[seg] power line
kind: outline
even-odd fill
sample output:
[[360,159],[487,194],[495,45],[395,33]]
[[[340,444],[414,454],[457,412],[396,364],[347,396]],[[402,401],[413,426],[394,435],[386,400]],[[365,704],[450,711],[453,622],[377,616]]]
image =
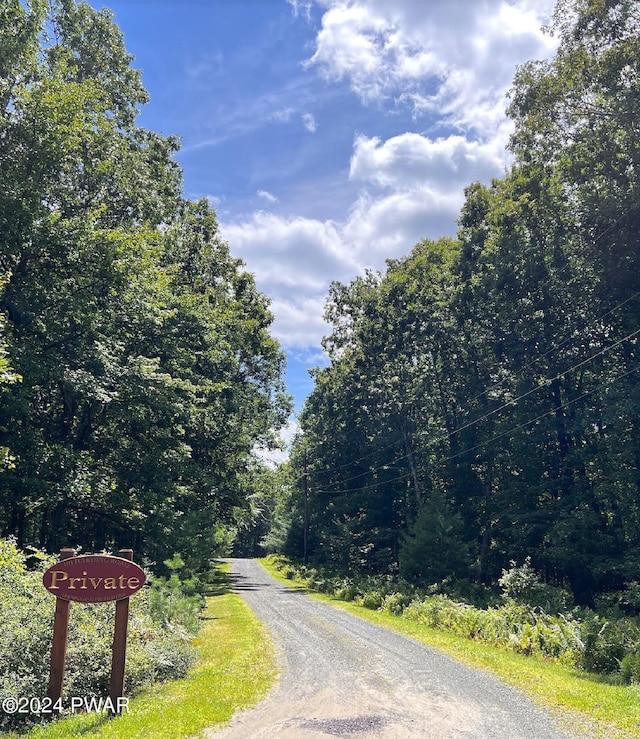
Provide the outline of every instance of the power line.
[[[446,440],[477,424],[482,422],[504,409],[515,406],[520,401],[556,381],[600,356],[615,348],[624,342],[640,334],[639,328],[626,336],[576,364],[550,378],[545,378],[545,382],[500,406],[452,431],[429,441],[426,446],[429,447]],[[329,483],[327,487],[339,486],[369,474],[373,474],[382,470],[389,465],[383,465],[350,478]],[[395,459],[391,464],[410,458],[412,451]],[[322,471],[330,474],[348,465],[342,465],[331,469]],[[370,454],[380,453],[381,449]]]
[[[481,416],[448,433],[441,437],[432,440],[429,445],[443,441],[511,406],[545,386],[540,385]],[[586,359],[559,373],[551,379],[546,379],[544,384],[547,385],[598,357],[638,334],[640,330],[630,334]],[[352,468],[357,464],[396,446],[398,439],[392,443],[376,449],[350,461],[321,472],[330,474],[348,467]],[[346,479],[329,484],[329,486],[341,485],[377,472],[387,467],[410,457],[413,452],[409,452],[395,459],[386,465],[368,470]],[[574,340],[575,336],[570,336],[558,345],[549,349],[518,369],[523,372],[551,354],[559,351]],[[636,206],[632,203],[601,233],[593,240],[592,245],[596,244],[616,227]],[[599,323],[630,302],[640,296],[640,290],[593,320],[595,324]],[[471,403],[504,385],[505,380],[500,380],[467,402]],[[549,284],[572,265],[567,264],[554,275],[544,282],[537,285],[538,290]],[[528,250],[532,252],[537,246],[533,247]],[[592,322],[587,322],[587,328]],[[573,282],[577,277],[567,283]]]
[[637,329],[621,339],[606,347],[590,357],[557,374],[551,378],[545,378],[544,384],[541,384],[536,387],[509,401],[478,418],[449,433],[439,441],[449,438],[462,431],[486,419],[504,409],[514,405],[523,399],[536,392],[542,388],[551,384],[555,381],[560,379],[565,375],[583,366],[594,359],[602,355],[618,346],[622,343],[640,334],[640,329]]
[[530,420],[522,423],[508,431],[502,432],[474,446],[450,456],[442,461],[447,462],[474,451],[503,437],[511,435],[515,432],[530,425],[575,403],[592,394],[601,387],[606,387],[611,385],[619,380],[632,374],[640,369],[640,364],[634,368],[620,375],[607,383],[601,383],[592,389],[569,401],[561,404]]
[[320,489],[313,491],[322,494],[349,494],[361,492],[405,479],[410,478],[412,473],[408,472],[404,474],[388,480],[382,480],[378,482],[369,484],[365,486],[343,490],[324,490]]
[[[570,406],[596,392],[599,388],[611,386],[616,382],[640,370],[640,364],[632,369],[618,376],[609,382],[601,383],[595,387],[583,393],[579,396],[567,402],[553,408],[508,430],[495,435],[488,439],[460,452],[445,458],[442,462],[448,462],[477,450],[503,437],[513,435],[515,432],[527,427],[556,412]],[[385,485],[411,477],[411,473],[409,472],[398,477],[382,481],[358,488],[345,490],[317,490],[313,492],[328,494],[350,494],[362,492],[383,485]]]
[[[351,467],[371,457],[393,448],[398,443],[399,439],[393,442],[348,462],[338,465],[326,471],[335,472],[346,467]],[[545,352],[521,367],[518,371],[523,372],[533,366],[538,362],[573,341],[575,337],[569,337],[559,344],[550,348]],[[640,296],[640,290],[593,320],[593,323],[599,323],[616,311]],[[437,441],[441,441],[448,436],[458,433],[483,420],[499,410],[518,401],[521,398],[516,398],[503,406],[490,412],[487,416],[482,416],[457,429],[446,436]],[[505,380],[501,380],[492,384],[482,392],[466,402],[472,403],[504,385]],[[547,382],[551,382],[581,366],[582,362],[569,368]],[[370,470],[368,470],[348,479],[354,479],[369,474]],[[406,458],[410,455],[406,454],[388,464],[392,464]],[[599,355],[597,354],[584,361],[587,362]],[[535,388],[524,395],[530,394],[539,388]],[[628,336],[619,341],[626,341]],[[607,347],[601,353],[608,351]]]
[[[570,336],[558,345],[551,348],[544,353],[537,356],[529,362],[519,368],[518,371],[522,372],[532,367],[540,361],[551,354],[555,353],[574,340],[574,336]],[[623,307],[628,303],[640,296],[640,290],[619,304],[610,309],[605,313],[595,319],[592,323],[597,323],[601,322],[611,314]],[[501,380],[467,402],[471,403],[475,401],[504,384],[505,380]]]

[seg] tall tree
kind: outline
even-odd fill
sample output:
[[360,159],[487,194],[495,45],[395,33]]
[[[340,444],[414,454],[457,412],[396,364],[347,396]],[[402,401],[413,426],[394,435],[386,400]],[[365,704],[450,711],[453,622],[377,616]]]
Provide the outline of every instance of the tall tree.
[[135,118],[147,95],[110,13],[68,0],[27,7],[17,0],[4,5],[8,23],[0,29],[0,61],[6,57],[13,76],[3,80],[5,98],[0,143],[0,223],[0,270],[5,276],[0,301],[7,318],[7,346],[13,366],[23,379],[0,397],[0,443],[12,448],[16,466],[0,479],[4,531],[54,548],[72,542],[90,549],[131,544],[160,560],[177,548],[206,561],[223,525],[233,526],[234,510],[246,506],[243,475],[251,468],[254,446],[272,444],[274,431],[283,423],[289,406],[282,385],[283,354],[268,332],[272,318],[265,298],[219,236],[215,215],[206,202],[190,203],[182,198],[180,170],[173,158],[178,142],[138,127]]
[[[551,386],[556,407],[561,406],[561,383],[573,383],[573,391],[564,396],[565,406],[555,414],[559,449],[564,452],[565,481],[572,475],[577,495],[565,497],[557,514],[557,526],[549,533],[548,546],[554,557],[562,559],[565,570],[577,569],[572,576],[587,601],[594,587],[616,586],[630,571],[627,559],[637,547],[638,533],[622,522],[638,520],[633,499],[637,500],[640,464],[637,406],[638,391],[636,346],[640,315],[637,288],[640,266],[636,235],[640,216],[638,205],[639,106],[637,70],[640,66],[640,12],[636,3],[625,0],[559,2],[553,23],[562,43],[552,62],[526,64],[516,77],[510,111],[517,125],[512,146],[521,170],[548,172],[543,184],[552,182],[563,200],[565,217],[555,219],[555,234],[560,234],[567,267],[564,273],[572,310],[565,312],[578,335],[573,343],[581,348],[574,356],[597,355],[591,363],[582,365],[572,378],[557,378]],[[621,484],[610,488],[612,479],[600,468],[607,456],[618,457]],[[590,396],[579,401],[575,395],[586,393]],[[599,461],[594,475],[594,457]],[[618,455],[624,449],[624,462]]]
[[[476,183],[467,187],[457,242],[422,242],[406,259],[389,262],[385,275],[362,277],[348,286],[333,286],[327,310],[334,328],[326,343],[332,365],[319,371],[302,419],[312,485],[332,495],[313,497],[318,528],[326,538],[332,521],[345,552],[352,537],[372,552],[385,540],[415,576],[430,577],[436,569],[420,564],[448,536],[452,553],[470,546],[476,565],[464,565],[465,557],[452,557],[451,569],[494,583],[511,560],[529,558],[551,580],[569,582],[579,603],[590,604],[596,592],[619,588],[632,577],[639,560],[640,443],[638,338],[640,334],[638,226],[640,11],[632,0],[561,0],[552,29],[560,35],[560,48],[552,61],[526,63],[516,75],[509,111],[516,125],[511,145],[515,160],[506,176],[488,186]],[[379,566],[370,555],[361,561],[368,567]],[[378,520],[387,522],[383,539]]]

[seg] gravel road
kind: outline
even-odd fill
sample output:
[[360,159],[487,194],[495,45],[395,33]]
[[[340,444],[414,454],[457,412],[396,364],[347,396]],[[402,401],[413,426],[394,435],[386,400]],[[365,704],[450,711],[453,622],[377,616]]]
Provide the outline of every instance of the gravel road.
[[469,668],[429,647],[314,600],[299,591],[279,584],[254,560],[231,559],[234,586],[272,635],[280,654],[282,671],[279,684],[258,707],[238,714],[227,728],[208,732],[209,739],[319,739],[323,737],[344,737],[394,739],[465,737],[471,739],[560,739],[575,736],[560,728],[551,716],[541,711],[518,692],[487,673]]

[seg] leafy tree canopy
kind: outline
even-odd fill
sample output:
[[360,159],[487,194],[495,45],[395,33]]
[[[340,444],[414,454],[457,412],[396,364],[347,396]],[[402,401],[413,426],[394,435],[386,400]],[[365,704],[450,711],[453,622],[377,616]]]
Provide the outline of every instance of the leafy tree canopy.
[[[12,371],[23,380],[4,387],[0,399],[0,445],[10,448],[14,466],[0,474],[1,526],[4,532],[52,549],[71,544],[90,550],[128,545],[159,561],[178,549],[204,562],[247,506],[247,473],[256,467],[254,448],[274,444],[274,435],[288,415],[289,401],[282,386],[283,354],[269,333],[272,317],[265,297],[219,236],[216,217],[206,201],[190,202],[182,197],[181,171],[173,158],[178,140],[137,127],[136,116],[147,95],[110,12],[70,0],[35,1],[7,0],[0,10],[0,302],[6,321],[3,334]],[[3,352],[0,367],[4,381],[9,378]]]
[[[636,577],[640,558],[640,408],[638,341],[640,330],[639,176],[640,172],[640,8],[634,0],[560,0],[551,30],[560,36],[560,47],[552,61],[526,63],[516,74],[508,111],[516,126],[511,142],[514,164],[503,179],[469,185],[459,220],[458,239],[420,242],[405,259],[389,262],[385,274],[367,274],[348,285],[334,284],[327,300],[327,317],[334,328],[324,342],[332,363],[315,374],[316,384],[301,416],[302,431],[291,459],[298,490],[308,488],[308,537],[312,557],[366,571],[399,572],[428,584],[436,577],[458,576],[494,585],[510,562],[528,562],[546,582],[570,585],[578,604],[591,604],[596,594],[620,589]],[[290,525],[289,553],[299,553],[302,495],[289,495],[289,510],[276,523]]]

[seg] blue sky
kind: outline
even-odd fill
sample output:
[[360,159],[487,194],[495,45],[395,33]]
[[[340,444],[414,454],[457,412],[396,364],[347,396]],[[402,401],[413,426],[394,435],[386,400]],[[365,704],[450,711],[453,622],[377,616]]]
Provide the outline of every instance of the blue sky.
[[540,30],[553,11],[553,0],[181,0],[91,0],[94,7],[110,7],[152,99],[139,116],[140,126],[181,137],[182,149],[177,158],[183,168],[186,197],[207,197],[216,209],[223,237],[255,276],[260,289],[270,297],[275,320],[273,330],[288,355],[288,385],[298,410],[312,386],[307,370],[324,362],[320,341],[327,330],[321,315],[331,280],[349,281],[366,269],[384,269],[386,259],[404,256],[421,238],[454,235],[465,184],[502,175],[509,160],[505,147],[511,128],[505,116],[506,94],[518,63],[551,56],[557,43]]

